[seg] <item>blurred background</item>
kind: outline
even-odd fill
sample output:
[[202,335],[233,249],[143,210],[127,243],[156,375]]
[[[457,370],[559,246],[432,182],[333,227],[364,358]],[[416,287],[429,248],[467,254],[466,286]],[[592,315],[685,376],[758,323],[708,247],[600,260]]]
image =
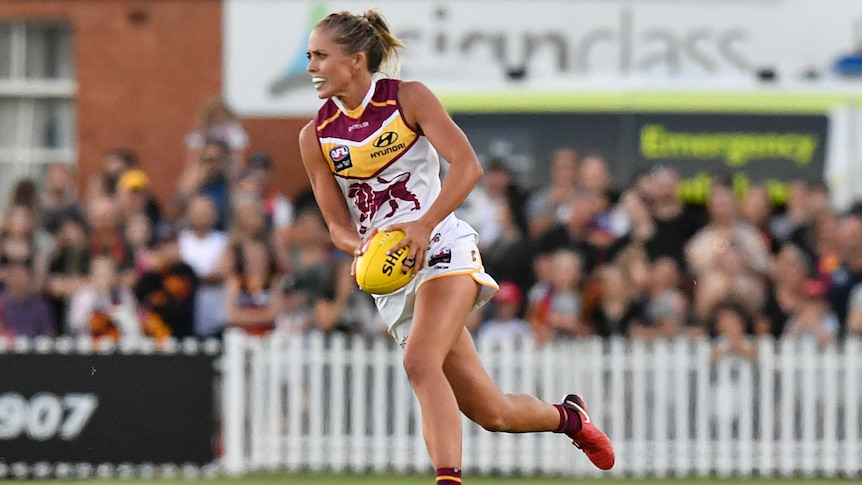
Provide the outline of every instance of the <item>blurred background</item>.
[[[531,392],[551,402],[582,388],[619,449],[617,476],[858,476],[862,463],[862,130],[862,3],[852,0],[456,0],[318,0],[3,0],[0,11],[0,478],[239,475],[271,470],[424,474],[429,468],[417,422],[419,413],[400,366],[400,351],[385,334],[370,297],[357,289],[349,273],[350,258],[332,247],[299,157],[297,133],[321,106],[305,70],[307,38],[315,23],[332,11],[379,7],[403,43],[401,79],[423,81],[435,92],[472,142],[486,173],[457,214],[478,229],[485,268],[501,283],[501,292],[467,322],[490,369],[508,391]],[[465,422],[465,467],[487,475],[592,476],[584,460],[554,436],[494,436]]]

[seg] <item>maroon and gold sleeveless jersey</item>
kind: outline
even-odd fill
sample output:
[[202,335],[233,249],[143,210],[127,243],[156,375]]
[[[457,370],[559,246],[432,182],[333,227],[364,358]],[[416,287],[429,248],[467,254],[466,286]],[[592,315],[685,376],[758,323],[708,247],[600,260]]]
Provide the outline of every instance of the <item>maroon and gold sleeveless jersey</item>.
[[343,193],[358,232],[363,235],[373,228],[379,228],[393,223],[411,221],[419,218],[441,191],[439,154],[417,128],[409,125],[402,115],[398,98],[400,80],[378,79],[373,81],[367,94],[360,106],[353,110],[347,110],[337,98],[329,98],[319,111],[315,121],[317,135],[323,154]]

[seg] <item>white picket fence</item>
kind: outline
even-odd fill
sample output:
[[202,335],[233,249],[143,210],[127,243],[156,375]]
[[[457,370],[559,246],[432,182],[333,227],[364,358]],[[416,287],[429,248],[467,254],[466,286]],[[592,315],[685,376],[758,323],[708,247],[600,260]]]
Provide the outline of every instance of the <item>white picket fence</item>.
[[[617,461],[611,475],[639,477],[692,475],[747,476],[753,475],[860,476],[862,464],[862,339],[851,338],[838,347],[820,348],[802,341],[760,341],[756,364],[730,358],[711,363],[711,342],[681,338],[673,341],[592,340],[559,343],[538,349],[512,341],[492,346],[478,341],[481,359],[505,392],[528,392],[555,403],[569,392],[584,394],[594,418],[616,445]],[[427,472],[432,468],[422,438],[418,405],[402,368],[402,350],[387,339],[346,338],[342,336],[250,337],[236,331],[225,336],[223,385],[224,469],[233,474],[265,470],[325,470],[339,472]],[[504,474],[589,476],[600,474],[564,437],[550,433],[512,434],[487,432],[465,419],[463,468],[472,474]]]

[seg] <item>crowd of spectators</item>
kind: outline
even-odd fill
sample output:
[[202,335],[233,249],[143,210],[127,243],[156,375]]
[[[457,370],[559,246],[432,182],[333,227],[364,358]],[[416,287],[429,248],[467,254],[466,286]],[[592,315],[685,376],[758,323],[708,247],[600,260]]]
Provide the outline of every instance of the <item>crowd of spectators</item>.
[[[775,205],[763,186],[751,185],[742,193],[732,187],[729,177],[717,173],[712,177],[707,200],[702,204],[686,204],[680,197],[680,174],[664,165],[639,172],[631,184],[617,191],[612,187],[608,160],[597,154],[581,155],[573,148],[560,148],[553,153],[548,184],[528,191],[519,186],[505,159],[488,160],[484,179],[458,212],[478,229],[486,269],[506,286],[490,309],[478,315],[472,325],[480,335],[527,334],[540,346],[553,339],[622,336],[647,340],[685,335],[713,338],[716,343],[715,359],[729,353],[743,359],[755,359],[753,342],[764,335],[779,339],[788,335],[823,346],[836,344],[849,335],[862,332],[862,204],[840,212],[832,208],[827,186],[795,179],[787,184],[787,203]],[[517,312],[505,310],[516,301]]]
[[86,336],[117,339],[152,338],[220,337],[226,326],[240,327],[252,335],[278,331],[295,333],[307,331],[383,332],[370,297],[357,290],[350,275],[351,259],[333,249],[325,225],[310,193],[290,200],[273,183],[273,161],[268,153],[251,151],[248,135],[226,104],[218,101],[204,107],[200,124],[185,137],[187,159],[169,200],[156,199],[149,175],[131,148],[116,148],[103,155],[101,170],[88,179],[80,196],[75,171],[65,164],[50,164],[40,180],[19,180],[5,205],[0,242],[0,336]]
[[[474,313],[468,327],[481,338],[498,339],[517,334],[540,346],[554,340],[619,335],[642,340],[693,334],[716,338],[716,357],[729,353],[754,359],[753,340],[760,336],[798,336],[828,347],[862,328],[862,211],[835,212],[824,185],[790,181],[786,205],[774,206],[764,188],[755,185],[738,194],[721,176],[714,176],[705,205],[687,205],[679,197],[679,176],[672,168],[657,166],[640,173],[628,187],[612,187],[608,161],[600,154],[580,154],[576,148],[558,148],[551,156],[548,184],[538,187],[521,187],[505,158],[485,159],[486,174],[457,213],[476,228],[486,270],[500,282],[501,290],[489,305]],[[20,179],[5,206],[0,233],[0,336],[68,335],[116,338],[219,337],[226,327],[240,327],[250,334],[324,332],[376,335],[385,332],[370,296],[358,290],[350,274],[351,258],[333,248],[324,222],[310,192],[290,199],[272,184],[273,161],[267,153],[256,151],[240,122],[222,102],[205,107],[200,125],[185,138],[188,156],[170,200],[156,200],[149,177],[132,149],[115,149],[104,155],[101,172],[93,175],[80,196],[74,170],[63,164],[50,164],[41,180]]]

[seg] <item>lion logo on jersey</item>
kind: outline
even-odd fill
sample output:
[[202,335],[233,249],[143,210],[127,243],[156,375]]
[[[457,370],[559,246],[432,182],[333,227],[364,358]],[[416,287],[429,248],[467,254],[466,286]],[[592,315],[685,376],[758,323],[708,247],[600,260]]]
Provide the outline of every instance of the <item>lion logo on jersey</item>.
[[360,234],[365,234],[369,228],[364,223],[372,220],[384,204],[388,203],[390,210],[383,218],[392,218],[399,206],[399,200],[413,204],[412,210],[419,210],[421,206],[417,196],[406,187],[410,177],[410,172],[403,172],[388,180],[381,177],[376,177],[378,183],[387,185],[381,189],[375,191],[370,184],[363,182],[354,183],[349,186],[347,195],[352,199],[360,212]]

